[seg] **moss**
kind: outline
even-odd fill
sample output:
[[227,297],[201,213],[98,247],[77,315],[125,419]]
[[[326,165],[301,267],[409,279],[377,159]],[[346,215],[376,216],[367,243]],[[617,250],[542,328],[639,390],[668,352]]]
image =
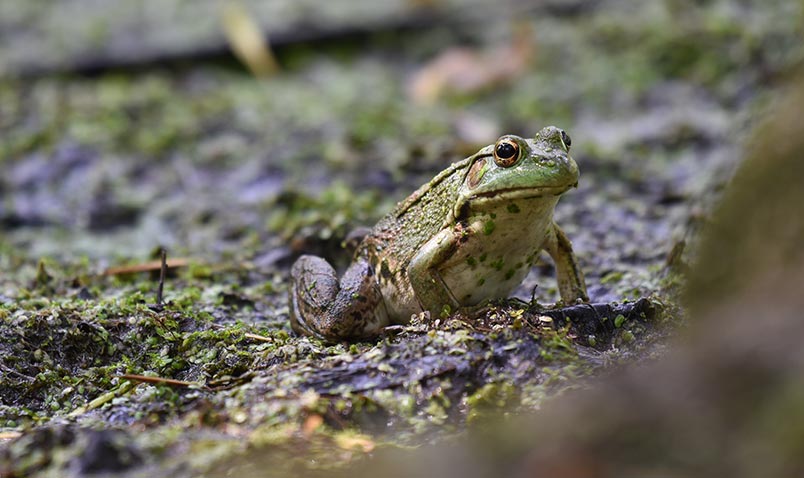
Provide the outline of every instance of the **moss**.
[[279,197],[268,219],[268,228],[290,238],[309,228],[316,228],[318,237],[322,239],[339,238],[345,237],[348,226],[378,217],[377,206],[381,204],[373,192],[356,193],[342,182],[336,182],[324,189],[319,196],[313,197],[297,192],[289,192]]
[[503,257],[499,257],[498,259],[490,263],[489,266],[497,270],[497,271],[501,271],[503,268],[505,264],[504,258]]
[[488,383],[466,398],[466,403],[469,410],[467,416],[467,423],[471,424],[489,417],[498,417],[498,413],[502,410],[507,410],[513,408],[519,401],[520,391],[513,385],[509,383]]
[[486,235],[490,235],[494,232],[496,225],[495,227],[495,223],[493,220],[489,220],[484,223],[483,228],[483,233]]
[[613,271],[600,278],[600,284],[615,284],[619,282],[624,278],[625,274],[623,271]]

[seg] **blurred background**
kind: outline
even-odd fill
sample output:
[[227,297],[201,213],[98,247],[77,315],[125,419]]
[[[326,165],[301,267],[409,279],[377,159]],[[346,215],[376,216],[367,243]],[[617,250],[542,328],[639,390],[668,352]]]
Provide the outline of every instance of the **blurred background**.
[[[668,329],[686,321],[678,293],[714,205],[746,153],[750,133],[783,102],[778,95],[801,61],[802,3],[794,0],[508,0],[270,1],[154,0],[122,1],[82,0],[40,1],[4,0],[0,5],[0,318],[4,318],[0,388],[0,425],[15,442],[4,451],[12,477],[41,469],[18,467],[43,442],[28,431],[59,423],[136,425],[140,431],[178,430],[200,421],[230,441],[197,470],[236,450],[231,438],[295,423],[291,436],[306,441],[318,426],[309,416],[324,416],[325,426],[369,433],[351,414],[338,426],[301,395],[265,403],[293,403],[295,408],[251,409],[282,385],[300,393],[310,386],[316,360],[349,354],[368,361],[381,346],[327,347],[288,335],[285,290],[289,265],[300,252],[321,254],[341,266],[349,261],[340,244],[353,227],[371,224],[437,172],[507,133],[530,136],[549,124],[567,130],[581,173],[580,186],[561,200],[556,215],[579,255],[594,303],[650,297],[666,306],[661,327],[643,325],[595,343],[568,344],[585,368],[568,371],[562,358],[549,373],[511,363],[456,390],[437,412],[428,408],[435,391],[408,390],[417,425],[400,418],[405,413],[368,393],[375,406],[413,431],[408,443],[420,444],[422,429],[461,429],[469,411],[465,400],[488,384],[509,381],[516,387],[516,408],[537,410],[544,399],[609,365],[662,354]],[[267,381],[241,395],[235,411],[225,394],[164,398],[166,386],[128,399],[125,408],[67,418],[103,393],[121,386],[116,376],[126,371],[192,381],[209,381],[251,373]],[[154,288],[152,279],[109,272],[114,267],[147,263],[161,247],[184,267],[166,293],[185,317],[203,311],[202,325],[158,324],[152,329],[115,329],[106,319],[142,319]],[[263,347],[209,335],[220,355],[165,363],[163,358],[186,352],[189,333],[212,333],[237,326],[271,339]],[[139,459],[103,470],[128,469],[126,463],[159,465],[163,455],[183,464],[173,439],[128,439],[121,448]],[[80,323],[121,334],[117,351],[144,341],[149,355],[110,353],[100,364],[85,359],[92,332]],[[558,298],[548,261],[535,268],[515,295],[548,303]],[[77,335],[77,356],[46,335],[54,316]],[[331,460],[341,463],[374,448],[373,440],[362,436],[341,449]],[[91,434],[82,441],[61,435],[47,443],[109,443]],[[98,463],[66,460],[62,465],[81,475]],[[264,434],[244,440],[250,447],[276,444]],[[276,371],[290,356],[301,365]],[[501,406],[511,407],[511,396],[495,397]]]
[[[660,254],[668,248],[661,241],[676,233],[679,220],[652,221],[686,196],[700,193],[718,166],[735,164],[736,146],[767,91],[799,56],[797,31],[800,15],[798,2],[674,1],[644,3],[624,1],[483,1],[295,2],[144,1],[118,2],[74,0],[59,2],[3,2],[0,13],[1,141],[2,166],[0,215],[4,241],[36,257],[143,257],[158,245],[215,260],[223,254],[260,252],[275,247],[275,233],[316,240],[342,234],[345,223],[369,223],[439,170],[508,132],[528,136],[551,123],[569,131],[582,172],[581,192],[571,202],[581,204],[590,189],[596,192],[584,213],[595,217],[572,232],[583,252],[605,245],[607,232],[635,216]],[[316,202],[325,193],[333,210],[296,214],[302,198]],[[637,184],[640,204],[627,204],[623,189]]]

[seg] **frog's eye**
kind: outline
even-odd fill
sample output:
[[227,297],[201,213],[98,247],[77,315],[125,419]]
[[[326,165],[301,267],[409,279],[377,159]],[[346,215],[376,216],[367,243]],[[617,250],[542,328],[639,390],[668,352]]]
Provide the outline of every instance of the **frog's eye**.
[[499,140],[495,146],[494,153],[494,157],[495,161],[499,166],[508,167],[514,164],[517,160],[519,156],[519,145],[514,140],[507,138]]
[[571,139],[570,137],[565,131],[561,130],[560,134],[561,138],[566,150],[569,151],[571,144]]

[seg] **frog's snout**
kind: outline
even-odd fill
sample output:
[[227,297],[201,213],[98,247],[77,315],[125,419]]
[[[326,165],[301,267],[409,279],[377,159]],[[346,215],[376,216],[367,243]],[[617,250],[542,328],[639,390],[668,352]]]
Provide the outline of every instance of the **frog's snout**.
[[550,182],[569,188],[577,187],[579,178],[579,171],[577,165],[573,159],[569,156],[559,157],[548,157],[534,158],[537,163],[545,170],[547,176],[551,178]]

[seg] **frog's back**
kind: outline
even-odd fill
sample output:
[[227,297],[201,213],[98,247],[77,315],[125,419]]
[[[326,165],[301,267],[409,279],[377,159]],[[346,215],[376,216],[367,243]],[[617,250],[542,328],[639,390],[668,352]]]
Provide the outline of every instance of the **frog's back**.
[[363,245],[369,256],[380,257],[390,263],[394,262],[395,268],[405,268],[421,246],[435,235],[443,226],[454,205],[456,193],[464,176],[463,172],[468,164],[467,159],[453,164],[401,202],[373,228]]
[[381,288],[384,301],[392,322],[404,323],[409,319],[410,314],[421,311],[408,277],[408,265],[421,247],[441,230],[452,211],[456,198],[456,194],[470,160],[466,159],[452,165],[398,204],[393,211],[380,220],[362,242],[356,254],[367,258],[377,274],[377,280]]

